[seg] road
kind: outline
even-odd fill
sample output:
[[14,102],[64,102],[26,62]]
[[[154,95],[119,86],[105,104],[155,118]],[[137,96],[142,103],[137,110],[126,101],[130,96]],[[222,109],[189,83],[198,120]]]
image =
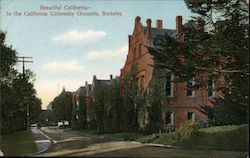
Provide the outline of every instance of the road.
[[55,128],[44,128],[40,130],[54,140],[54,142],[51,148],[45,152],[36,156],[73,156],[96,157],[155,157],[178,158],[246,158],[247,153],[241,152],[226,151],[206,150],[188,150],[168,148],[158,147],[143,144],[134,142],[117,140],[110,138],[94,135],[86,133],[81,133],[70,130],[62,130]]

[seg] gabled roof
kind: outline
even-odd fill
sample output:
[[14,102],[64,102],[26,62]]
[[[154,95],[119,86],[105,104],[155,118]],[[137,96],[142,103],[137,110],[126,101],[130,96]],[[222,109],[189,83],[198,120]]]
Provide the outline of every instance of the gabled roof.
[[86,93],[86,87],[80,86],[82,87],[78,88],[77,92],[76,90],[75,93],[76,94],[81,94]]
[[197,30],[198,29],[196,24],[195,21],[191,20],[189,21],[184,24],[183,25],[184,28],[189,28],[195,30]]
[[90,84],[88,84],[88,88],[91,89],[92,85]]

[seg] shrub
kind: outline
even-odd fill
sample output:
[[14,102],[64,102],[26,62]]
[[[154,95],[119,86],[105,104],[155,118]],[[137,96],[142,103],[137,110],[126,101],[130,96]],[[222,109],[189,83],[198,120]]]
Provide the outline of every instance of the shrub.
[[211,127],[215,125],[213,124],[215,124],[213,120],[204,120],[202,121],[198,121],[196,124],[198,129]]
[[176,134],[177,140],[180,142],[187,142],[191,140],[191,139],[199,134],[198,128],[197,124],[189,121],[186,122],[184,122],[178,129],[177,127]]

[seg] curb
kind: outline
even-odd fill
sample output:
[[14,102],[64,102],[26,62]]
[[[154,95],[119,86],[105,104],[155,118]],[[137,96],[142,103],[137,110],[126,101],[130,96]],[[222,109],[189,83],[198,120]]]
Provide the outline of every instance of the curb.
[[239,152],[243,152],[247,153],[246,151],[230,150],[222,149],[206,148],[189,148],[181,146],[166,145],[162,144],[146,143],[142,143],[142,144],[150,146],[158,147],[169,148],[175,149],[188,150],[211,150],[220,151],[224,151]]
[[189,150],[191,149],[179,146],[166,145],[162,144],[148,143],[141,143],[148,146],[162,147],[165,148],[179,149],[185,150]]
[[[205,148],[197,149],[189,148],[181,146],[166,145],[162,144],[150,143],[144,143],[136,141],[130,140],[125,140],[121,138],[118,138],[118,140],[136,144],[141,144],[149,146],[157,147],[168,148],[176,149],[187,150],[211,150],[222,151],[226,151],[241,152],[246,152],[244,151],[231,150],[217,149],[210,148],[204,149]],[[113,139],[116,139],[116,137],[107,136],[103,136],[106,137]],[[247,158],[249,158],[248,156]]]

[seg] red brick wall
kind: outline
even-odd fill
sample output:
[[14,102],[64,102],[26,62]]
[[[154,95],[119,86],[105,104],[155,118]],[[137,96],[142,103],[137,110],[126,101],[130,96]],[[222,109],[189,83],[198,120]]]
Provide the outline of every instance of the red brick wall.
[[[138,76],[138,84],[140,85],[141,80],[143,83],[144,87],[147,87],[152,77],[153,68],[148,65],[149,64],[153,64],[153,60],[150,58],[152,57],[148,52],[147,48],[144,45],[150,46],[149,45],[151,39],[147,37],[148,36],[143,33],[143,28],[141,23],[140,22],[140,17],[136,17],[135,22],[134,31],[132,35],[129,35],[129,48],[127,58],[124,66],[121,70],[121,75],[120,73],[121,80],[123,80],[125,76],[125,74],[131,71],[131,69],[132,65],[137,63],[138,65],[138,70],[137,68],[138,73],[137,78]],[[150,28],[150,21],[148,21],[148,28]]]

